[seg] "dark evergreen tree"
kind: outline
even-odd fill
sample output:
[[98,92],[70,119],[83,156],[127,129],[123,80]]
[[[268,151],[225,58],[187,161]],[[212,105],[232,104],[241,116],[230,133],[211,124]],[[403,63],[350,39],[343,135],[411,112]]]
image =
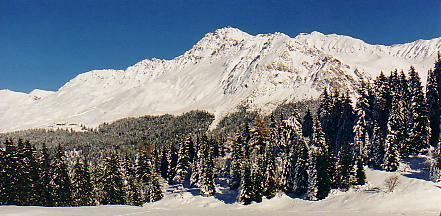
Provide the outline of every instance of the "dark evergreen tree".
[[69,176],[69,170],[67,165],[65,161],[65,153],[63,148],[59,145],[58,145],[56,154],[51,166],[52,168],[52,195],[54,202],[55,206],[72,206],[72,193],[71,180]]
[[406,141],[403,136],[407,131],[405,126],[404,115],[405,115],[403,111],[404,107],[404,101],[399,98],[399,95],[394,95],[392,110],[390,117],[388,121],[388,133],[386,141],[386,145],[383,168],[388,171],[395,171],[399,168],[400,154],[400,144]]
[[149,198],[149,202],[155,202],[161,200],[163,197],[163,193],[162,188],[158,174],[152,170],[151,184],[149,186],[149,192],[148,194]]
[[106,205],[120,205],[125,203],[124,199],[125,195],[124,191],[123,178],[120,168],[120,160],[117,154],[113,152],[108,156],[104,159],[104,168],[102,171],[102,175],[101,180],[103,196],[101,198],[101,204]]
[[147,151],[148,150],[140,150],[137,155],[136,162],[136,177],[139,182],[140,186],[140,193],[142,198],[142,202],[150,202],[150,186],[152,183],[153,168],[151,160]]
[[246,205],[251,204],[254,199],[253,182],[251,171],[251,164],[248,158],[244,158],[241,165],[242,169],[242,175],[241,182],[239,190],[239,194],[237,200],[241,203]]
[[243,140],[241,134],[237,133],[235,137],[235,140],[233,140],[231,148],[231,154],[230,175],[230,188],[234,190],[235,189],[239,188],[241,180],[241,166],[240,168],[241,161],[243,157],[243,150],[242,152]]
[[357,158],[356,165],[356,180],[355,184],[358,185],[362,185],[366,184],[366,175],[364,169],[364,164],[362,156],[358,156]]
[[313,130],[313,118],[309,108],[308,108],[306,113],[303,119],[302,126],[302,133],[304,137],[306,137],[311,138]]
[[214,195],[216,191],[215,192],[214,170],[213,154],[212,151],[211,143],[208,138],[204,135],[201,138],[201,142],[199,148],[200,153],[199,154],[200,158],[199,159],[200,164],[199,167],[200,172],[199,177],[199,185],[202,196],[206,196],[206,197]]
[[326,143],[325,136],[321,127],[320,122],[316,120],[314,124],[314,132],[312,140],[312,145],[316,149],[315,164],[316,174],[316,178],[311,179],[311,181],[316,181],[316,185],[317,191],[316,198],[319,200],[323,199],[327,197],[331,189],[331,178],[329,170],[331,165],[331,161],[328,144]]
[[440,107],[440,95],[438,91],[438,85],[437,76],[433,70],[429,70],[428,75],[426,87],[426,99],[428,108],[428,112],[430,127],[430,133],[429,142],[431,146],[435,147],[437,146],[439,141],[440,127],[440,116],[441,112]]
[[42,186],[42,190],[40,200],[41,198],[41,204],[44,206],[53,206],[55,205],[54,200],[52,195],[53,193],[52,182],[51,184],[52,178],[52,174],[51,161],[49,153],[47,147],[45,143],[43,143],[41,151],[39,160],[41,172],[40,170],[40,176],[39,178]]
[[301,141],[298,146],[297,149],[297,153],[298,157],[295,169],[295,193],[300,194],[305,194],[308,190],[308,177],[309,155],[309,151],[307,143],[305,141]]
[[192,162],[190,158],[194,156],[189,154],[191,153],[193,146],[193,142],[190,136],[185,141],[180,143],[180,145],[178,153],[178,159],[176,169],[176,174],[174,177],[174,182],[178,183],[182,186],[188,187],[189,185],[189,181],[191,174],[191,164]]
[[369,147],[368,156],[369,154],[368,164],[370,167],[378,169],[382,168],[383,160],[384,162],[385,148],[385,141],[383,136],[383,132],[382,132],[380,127],[376,122],[374,123],[373,136]]
[[19,202],[19,192],[17,189],[19,185],[19,172],[17,169],[20,163],[19,158],[19,153],[17,148],[14,144],[12,140],[6,140],[5,145],[4,158],[3,165],[4,177],[6,184],[2,185],[4,186],[3,191],[4,197],[2,197],[4,203],[8,205],[17,205]]
[[[125,203],[130,205],[137,206],[142,206],[143,203],[141,197],[142,199],[140,192],[140,185],[139,181],[136,177],[136,170],[134,165],[133,162],[130,157],[126,154],[124,161],[125,181],[126,182],[125,187],[126,195],[125,199]],[[161,162],[163,158],[164,157],[161,157]]]
[[409,97],[410,95],[409,104],[409,108],[408,133],[407,131],[408,138],[407,142],[409,147],[403,149],[409,149],[405,152],[401,152],[405,155],[418,153],[420,151],[424,148],[428,147],[430,129],[429,122],[428,113],[428,109],[422,87],[420,79],[418,74],[415,70],[415,68],[411,67],[409,77]]
[[72,192],[73,198],[73,204],[77,206],[90,206],[95,204],[94,195],[94,191],[89,165],[86,160],[85,162],[78,157],[75,164],[74,163],[72,182],[73,194]]
[[265,178],[263,184],[264,192],[264,196],[265,196],[270,199],[271,198],[275,196],[278,190],[277,175],[276,176],[277,168],[277,161],[275,149],[275,140],[269,140],[265,148],[265,157],[266,163],[265,161],[266,166],[265,170],[266,172],[264,175]]
[[169,184],[173,184],[174,182],[174,178],[176,174],[176,168],[178,160],[178,155],[175,144],[171,143],[170,145],[169,143],[168,150],[169,152],[167,153],[168,167],[167,173],[168,177],[167,179]]
[[351,181],[353,178],[353,167],[354,167],[352,151],[350,150],[352,149],[349,143],[347,143],[342,146],[340,153],[339,151],[339,157],[338,170],[337,170],[339,178],[338,180],[339,188],[340,189],[344,191],[348,190],[351,185]]
[[374,128],[376,123],[377,128],[376,135],[373,127],[373,139],[376,139],[376,141],[380,141],[379,145],[384,146],[384,142],[386,138],[387,134],[387,125],[391,108],[392,102],[392,97],[391,93],[392,93],[389,81],[383,73],[382,71],[375,81],[375,101],[374,122]]

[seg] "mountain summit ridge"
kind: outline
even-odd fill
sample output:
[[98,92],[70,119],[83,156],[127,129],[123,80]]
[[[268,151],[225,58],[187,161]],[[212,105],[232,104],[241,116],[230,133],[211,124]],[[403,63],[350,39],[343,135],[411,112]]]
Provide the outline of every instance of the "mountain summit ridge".
[[227,27],[208,33],[189,50],[171,60],[151,59],[143,60],[124,70],[93,70],[79,75],[65,84],[57,92],[41,92],[37,98],[29,94],[29,100],[22,94],[6,91],[0,91],[0,98],[6,98],[7,104],[0,104],[0,132],[31,128],[52,128],[62,124],[96,126],[102,123],[116,120],[120,118],[150,114],[177,114],[195,109],[202,109],[215,113],[217,121],[241,104],[266,113],[282,102],[317,97],[324,87],[353,92],[360,79],[370,79],[378,75],[381,71],[388,72],[395,69],[407,70],[411,65],[415,66],[424,82],[428,68],[432,67],[437,52],[441,50],[441,37],[430,40],[420,40],[404,44],[388,46],[382,45],[372,45],[351,37],[333,34],[327,35],[317,32],[306,34],[302,33],[293,38],[281,33],[251,35],[236,28]]

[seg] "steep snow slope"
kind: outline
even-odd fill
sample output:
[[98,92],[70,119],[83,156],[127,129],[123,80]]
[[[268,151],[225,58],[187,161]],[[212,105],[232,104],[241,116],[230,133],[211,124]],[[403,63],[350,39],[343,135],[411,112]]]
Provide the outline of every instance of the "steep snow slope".
[[352,189],[347,192],[335,192],[326,199],[314,202],[291,198],[281,194],[269,200],[265,199],[261,203],[244,206],[238,203],[226,204],[219,196],[206,198],[186,192],[181,194],[169,193],[159,202],[147,204],[143,207],[117,206],[81,207],[73,208],[53,208],[0,206],[0,215],[16,216],[21,215],[33,216],[72,215],[112,215],[116,216],[133,215],[175,215],[190,216],[209,215],[213,216],[230,215],[244,216],[259,215],[306,215],[310,216],[333,215],[339,216],[352,215],[368,216],[381,215],[401,215],[436,216],[440,214],[441,208],[441,189],[432,183],[424,180],[400,176],[400,183],[392,193],[384,192],[384,180],[395,173],[369,170],[367,174],[369,185],[358,189]]
[[19,93],[4,91],[0,94],[0,132],[39,127],[56,127],[60,125],[84,124],[91,126],[129,116],[138,116],[147,114],[180,113],[194,109],[204,109],[214,113],[218,119],[239,105],[247,105],[251,108],[267,112],[284,101],[297,100],[304,98],[317,97],[324,87],[337,88],[344,92],[352,92],[360,78],[368,79],[382,71],[388,72],[396,67],[406,69],[412,65],[416,66],[421,75],[425,77],[426,71],[432,65],[437,52],[440,48],[440,38],[392,46],[370,45],[360,40],[338,35],[324,35],[320,33],[302,34],[293,38],[281,33],[257,35],[253,36],[234,28],[224,28],[208,34],[188,51],[172,60],[144,60],[124,70],[96,70],[81,74],[53,93],[34,93],[29,96]]

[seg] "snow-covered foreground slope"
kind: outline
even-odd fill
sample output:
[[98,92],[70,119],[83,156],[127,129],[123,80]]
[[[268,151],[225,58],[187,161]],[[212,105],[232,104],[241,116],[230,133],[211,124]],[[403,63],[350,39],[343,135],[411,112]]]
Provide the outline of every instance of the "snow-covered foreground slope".
[[419,41],[395,46],[370,45],[360,40],[345,36],[333,35],[326,35],[316,32],[309,34],[301,34],[293,38],[281,33],[257,35],[253,36],[234,28],[222,28],[206,35],[191,49],[182,55],[172,60],[144,60],[124,70],[96,70],[81,74],[67,83],[56,92],[47,92],[37,91],[30,95],[2,90],[0,94],[0,132],[39,127],[57,127],[61,125],[77,125],[82,124],[93,127],[99,124],[130,116],[137,116],[149,114],[177,114],[195,109],[203,109],[216,114],[217,120],[239,105],[247,105],[251,108],[269,111],[282,102],[306,98],[317,97],[324,87],[337,88],[342,92],[347,91],[351,92],[361,78],[370,79],[382,71],[388,72],[394,68],[407,69],[412,65],[416,67],[425,81],[426,72],[433,64],[437,51],[441,51],[441,38]]
[[369,186],[359,189],[352,189],[347,192],[335,192],[325,200],[314,202],[291,198],[284,195],[279,195],[272,199],[265,200],[261,203],[244,206],[238,203],[228,204],[228,199],[234,199],[234,197],[226,198],[222,196],[206,198],[189,193],[177,194],[167,194],[164,199],[156,203],[148,204],[143,207],[117,206],[84,207],[70,208],[55,208],[0,206],[0,215],[19,216],[17,215],[36,216],[69,215],[83,216],[93,215],[97,216],[112,215],[116,216],[141,215],[167,216],[172,215],[187,216],[216,216],[235,215],[239,216],[266,215],[306,215],[311,216],[334,215],[338,216],[345,215],[417,215],[438,216],[441,212],[441,187],[425,180],[400,175],[400,183],[395,191],[390,193],[383,192],[385,178],[396,174],[379,171],[367,171]]

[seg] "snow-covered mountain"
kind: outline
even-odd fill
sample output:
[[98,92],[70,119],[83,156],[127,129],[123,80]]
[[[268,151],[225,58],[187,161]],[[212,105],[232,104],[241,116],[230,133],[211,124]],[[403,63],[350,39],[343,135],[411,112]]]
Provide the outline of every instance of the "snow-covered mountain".
[[428,69],[432,67],[437,52],[441,50],[441,38],[422,40],[393,46],[371,45],[360,40],[345,36],[335,35],[326,35],[316,32],[301,34],[293,38],[282,33],[264,34],[253,36],[234,28],[223,28],[207,34],[190,50],[172,60],[162,60],[156,59],[144,60],[124,70],[95,70],[81,74],[67,83],[56,92],[49,92],[37,90],[27,94],[0,90],[0,132],[39,127],[75,126],[81,124],[92,126],[130,116],[171,113],[176,114],[195,109],[203,109],[214,113],[218,119],[239,105],[247,105],[251,108],[267,112],[282,102],[318,96],[324,87],[338,88],[342,91],[352,92],[360,79],[369,79],[378,75],[380,71],[388,72],[394,69],[408,69],[411,65],[415,66],[424,81]]

